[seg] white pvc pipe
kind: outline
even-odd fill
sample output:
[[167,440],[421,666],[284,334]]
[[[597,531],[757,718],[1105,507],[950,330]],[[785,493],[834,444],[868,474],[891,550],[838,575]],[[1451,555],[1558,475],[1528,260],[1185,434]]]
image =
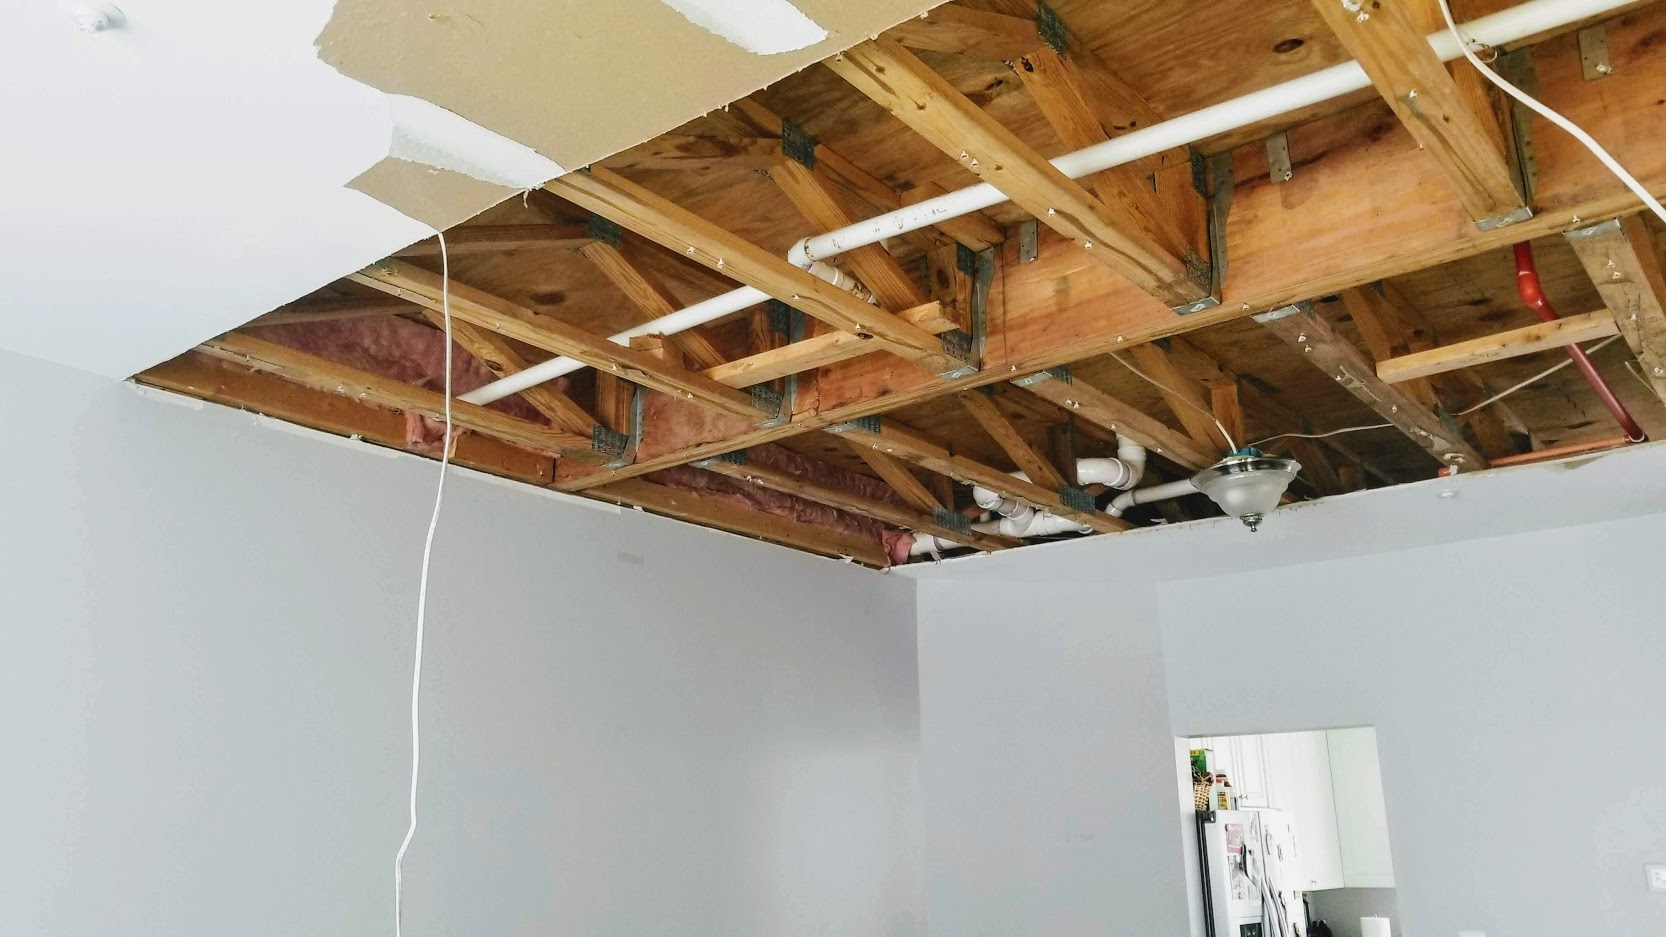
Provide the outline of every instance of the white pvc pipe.
[[[1271,119],[1370,86],[1369,78],[1356,62],[1346,62],[1146,127],[1062,156],[1051,163],[1070,178],[1077,178]],[[790,251],[788,260],[802,267],[881,240],[927,227],[1002,203],[1008,197],[985,182],[928,199],[834,231],[801,240]],[[1627,6],[1636,0],[1532,0],[1459,26],[1476,45],[1497,46]],[[575,362],[566,370],[554,360],[487,385],[461,398],[473,403],[488,403],[584,366]],[[681,316],[708,304],[732,305],[731,313],[768,298],[748,286],[631,330],[630,335],[673,334],[708,320],[684,323]],[[1442,62],[1461,57],[1459,42],[1444,28],[1427,37]]]
[[1117,496],[1106,509],[1106,513],[1120,518],[1126,509],[1134,505],[1175,498],[1195,493],[1199,491],[1189,478],[1173,482],[1129,490]]

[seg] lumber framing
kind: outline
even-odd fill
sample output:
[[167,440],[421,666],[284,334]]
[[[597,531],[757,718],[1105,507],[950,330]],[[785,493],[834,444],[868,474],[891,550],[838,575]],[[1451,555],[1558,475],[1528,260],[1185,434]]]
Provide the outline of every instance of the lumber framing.
[[[728,414],[757,421],[776,417],[775,413],[767,412],[748,395],[693,372],[673,367],[645,353],[619,345],[552,318],[540,316],[511,302],[453,280],[448,287],[452,317],[557,354],[565,355],[629,381],[684,399],[698,401]],[[444,287],[441,276],[400,261],[387,261],[351,275],[350,279],[435,310],[442,309]]]
[[1567,234],[1568,240],[1614,317],[1617,326],[1641,367],[1644,376],[1658,397],[1666,401],[1666,278],[1653,240],[1640,215],[1633,215]]
[[[453,228],[444,235],[447,252],[453,255],[496,252],[536,248],[552,249],[559,248],[571,249],[581,247],[593,240],[585,225],[566,222],[543,224],[468,225]],[[428,238],[395,252],[393,256],[402,258],[436,256],[440,254],[439,238]]]
[[[835,192],[821,181],[811,169],[791,159],[782,161],[769,170],[770,177],[806,219],[823,231],[830,231],[855,223],[858,219],[841,205]],[[924,292],[881,245],[875,244],[858,248],[841,255],[859,280],[871,291],[883,306],[893,309],[911,308],[927,302]]]
[[1491,228],[1523,220],[1528,213],[1503,152],[1498,130],[1485,124],[1493,115],[1475,110],[1431,48],[1419,23],[1404,3],[1371,3],[1368,8],[1351,10],[1339,0],[1312,0],[1314,7],[1358,63],[1403,124],[1440,167],[1455,194],[1474,222]]
[[[869,338],[846,331],[825,331],[820,334],[795,342],[784,344],[709,368],[702,373],[708,378],[731,387],[745,387],[844,361],[878,350]],[[903,311],[898,317],[936,335],[956,328],[956,322],[947,316],[940,302],[930,301]]]
[[867,445],[887,454],[965,483],[986,488],[1007,497],[1031,503],[1047,511],[1083,524],[1098,532],[1113,533],[1128,529],[1131,524],[1097,510],[1080,510],[1066,504],[1061,493],[1021,479],[965,456],[956,454],[944,443],[891,420],[878,421],[878,429],[851,423],[829,428],[850,442]]
[[1166,351],[1153,342],[1136,346],[1129,352],[1138,368],[1156,384],[1158,391],[1171,411],[1195,443],[1206,450],[1217,450],[1221,455],[1227,452],[1226,442],[1214,422],[1210,400],[1201,387],[1174,363]]
[[682,251],[693,258],[839,329],[871,336],[882,348],[940,375],[964,371],[966,363],[946,353],[935,336],[824,281],[608,170],[598,167],[587,173],[573,173],[548,183],[545,189],[670,249]]
[[1390,383],[1398,383],[1473,366],[1599,339],[1618,334],[1618,326],[1611,312],[1601,311],[1563,317],[1551,322],[1544,322],[1378,361],[1377,376]]
[[1124,436],[1185,468],[1202,469],[1218,460],[1212,448],[1201,446],[1193,439],[1171,429],[1158,420],[1091,384],[1078,380],[1067,370],[1041,372],[1015,380],[1013,384],[1052,403],[1071,414],[1101,428]]
[[1046,224],[1087,251],[1101,263],[1170,307],[1189,307],[1209,299],[1207,287],[1200,284],[1184,259],[1143,233],[1146,224],[1098,200],[984,112],[897,42],[883,37],[859,45],[823,63],[930,142]]
[[[525,369],[529,364],[503,337],[491,331],[463,322],[454,322],[450,323],[452,339],[498,378],[505,377]],[[548,383],[528,388],[518,395],[548,420],[552,426],[586,438],[592,434],[595,422],[588,413],[566,394]],[[436,328],[445,329],[444,317],[439,313],[423,308],[427,318]]]
[[302,300],[281,306],[250,321],[245,327],[265,327],[405,314],[411,311],[410,303],[378,297],[366,299],[343,297],[338,299]]
[[873,470],[884,482],[906,502],[918,510],[929,513],[940,508],[947,509],[952,508],[952,503],[933,494],[907,466],[907,464],[879,450],[852,440],[846,440],[849,448]]
[[1067,483],[1065,478],[1045,456],[1030,445],[1012,421],[1001,410],[993,396],[980,390],[959,393],[956,398],[963,407],[1030,481],[1043,487],[1057,489],[1065,487]]
[[[588,260],[625,295],[628,301],[642,313],[643,321],[650,321],[678,311],[682,305],[658,276],[641,266],[623,247],[601,240],[596,240],[579,247],[579,253]],[[703,368],[712,368],[723,364],[726,358],[712,341],[705,327],[697,327],[671,336],[689,358]]]
[[596,499],[639,507],[656,514],[724,530],[744,536],[771,541],[835,558],[847,557],[870,567],[883,568],[890,564],[879,540],[843,531],[836,531],[792,519],[758,511],[716,499],[638,479],[629,479],[612,483],[591,493]]
[[1011,538],[957,530],[940,523],[929,514],[863,496],[846,490],[823,484],[768,466],[749,461],[743,464],[723,459],[715,459],[700,463],[700,467],[718,474],[746,481],[855,514],[877,520],[889,525],[959,543],[987,552],[1017,546],[1021,542]]
[[1306,303],[1258,315],[1254,319],[1288,344],[1307,361],[1331,376],[1346,390],[1444,465],[1464,470],[1488,467],[1488,461],[1465,440],[1455,423],[1449,426],[1426,407],[1402,391],[1378,378],[1373,365]]
[[[443,394],[353,368],[271,342],[234,332],[201,343],[197,350],[206,355],[287,379],[302,386],[357,399],[372,406],[417,414],[436,420],[443,419],[446,407]],[[454,425],[542,454],[599,463],[610,457],[592,448],[590,437],[540,425],[481,406],[453,400],[452,417]]]
[[760,170],[767,169],[781,159],[783,154],[780,138],[719,134],[672,134],[662,135],[606,159],[606,165],[615,169],[685,170],[718,166]]

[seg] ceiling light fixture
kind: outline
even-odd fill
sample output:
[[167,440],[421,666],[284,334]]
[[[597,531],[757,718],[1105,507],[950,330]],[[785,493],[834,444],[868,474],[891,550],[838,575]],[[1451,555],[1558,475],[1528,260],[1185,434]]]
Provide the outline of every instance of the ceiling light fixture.
[[73,18],[81,31],[89,34],[102,32],[124,26],[126,22],[125,14],[114,5],[99,0],[88,2],[67,3],[63,5],[65,9]]
[[1300,464],[1292,459],[1265,456],[1257,449],[1247,447],[1232,453],[1192,478],[1192,484],[1209,497],[1225,512],[1240,519],[1252,532],[1257,530],[1265,514],[1276,508],[1281,498],[1300,470]]

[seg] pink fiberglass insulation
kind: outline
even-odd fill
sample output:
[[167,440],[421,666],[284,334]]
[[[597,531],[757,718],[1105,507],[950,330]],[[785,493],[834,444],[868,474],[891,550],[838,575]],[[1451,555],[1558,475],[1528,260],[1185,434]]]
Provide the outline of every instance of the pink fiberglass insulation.
[[[649,474],[648,480],[815,526],[871,537],[879,541],[896,563],[895,544],[908,535],[884,526],[881,522],[727,476],[686,466],[680,466]],[[779,446],[764,446],[748,450],[751,462],[790,473],[827,486],[847,490],[871,499],[902,505],[900,498],[882,481],[857,473],[844,470]]]
[[[436,391],[443,389],[444,340],[441,331],[401,317],[389,315],[292,324],[250,329],[252,335],[344,365]],[[452,372],[453,394],[459,396],[497,379],[491,371],[460,347],[454,347]],[[432,420],[415,414],[406,414],[407,443],[420,451],[437,454],[444,427]],[[496,409],[542,425],[548,422],[518,395],[490,405]],[[565,387],[564,379],[553,386]]]

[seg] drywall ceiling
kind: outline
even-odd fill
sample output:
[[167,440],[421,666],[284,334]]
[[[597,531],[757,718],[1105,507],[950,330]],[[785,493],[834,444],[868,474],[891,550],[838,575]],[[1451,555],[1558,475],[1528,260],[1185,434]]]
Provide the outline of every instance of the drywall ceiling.
[[779,28],[732,31],[722,17],[753,4],[702,0],[519,3],[467,0],[438,9],[392,0],[292,0],[229,4],[195,0],[123,0],[124,26],[82,34],[60,0],[27,0],[9,7],[0,38],[0,109],[8,118],[0,244],[6,301],[0,307],[0,347],[113,376],[128,376],[430,234],[428,225],[450,226],[547,177],[654,136],[934,5],[930,0],[796,0],[795,15],[779,0],[757,0],[754,21]]
[[[1109,584],[1192,579],[1592,523],[1666,511],[1666,443],[1655,443],[1542,465],[1518,466],[1355,493],[1285,506],[1267,517],[1259,532],[1251,533],[1233,517],[1149,528],[931,564],[900,567],[894,573],[924,580],[1076,581]],[[1264,597],[1246,596],[1246,603],[1265,611]]]

